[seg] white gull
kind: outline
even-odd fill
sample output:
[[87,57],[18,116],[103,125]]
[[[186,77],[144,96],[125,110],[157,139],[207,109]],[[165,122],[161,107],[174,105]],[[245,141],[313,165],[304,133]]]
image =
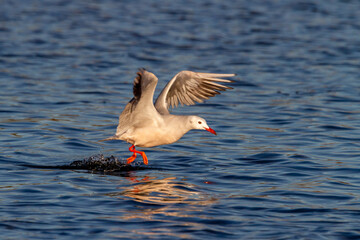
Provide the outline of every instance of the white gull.
[[137,73],[137,77],[134,80],[133,92],[134,96],[125,107],[119,118],[119,123],[115,135],[103,140],[123,140],[133,145],[128,149],[134,154],[126,160],[128,165],[135,160],[137,153],[141,155],[145,164],[148,164],[148,159],[144,152],[135,150],[135,146],[144,147],[152,147],[176,142],[186,133],[190,130],[195,129],[206,130],[216,135],[215,131],[209,127],[203,118],[196,116],[174,115],[169,112],[169,107],[177,107],[179,103],[182,105],[194,105],[196,101],[197,103],[221,93],[218,91],[224,91],[232,88],[218,83],[229,83],[233,81],[220,78],[236,76],[233,74],[202,73],[189,71],[182,71],[175,75],[162,91],[158,97],[154,106],[153,97],[158,80],[154,74],[144,69],[140,69]]

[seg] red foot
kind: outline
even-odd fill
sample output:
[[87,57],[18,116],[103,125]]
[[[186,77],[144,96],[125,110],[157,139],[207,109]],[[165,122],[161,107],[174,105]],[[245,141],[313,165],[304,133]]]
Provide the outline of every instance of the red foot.
[[134,145],[132,145],[129,149],[129,151],[133,152],[133,155],[127,159],[127,164],[131,164],[131,162],[133,162],[136,158],[137,155],[135,154],[137,153],[141,155],[143,159],[145,165],[146,164],[147,166],[148,162],[148,159],[144,152],[140,151],[138,151],[136,150]]

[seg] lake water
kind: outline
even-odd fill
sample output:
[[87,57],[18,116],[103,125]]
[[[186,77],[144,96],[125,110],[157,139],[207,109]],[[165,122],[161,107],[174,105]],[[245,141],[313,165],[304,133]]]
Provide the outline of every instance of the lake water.
[[[70,1],[64,0],[24,1],[16,0],[1,2],[0,15],[0,228],[2,239],[281,239],[360,239],[360,2],[348,0],[313,1],[222,1],[210,0],[188,1]],[[150,165],[144,166],[140,157],[131,169],[110,172],[62,169],[55,166],[69,165],[75,160],[113,156],[123,161],[131,155],[128,144],[121,141],[97,142],[115,133],[119,113],[132,96],[132,82],[139,67],[144,67],[159,77],[158,91],[180,70],[238,74],[231,85],[234,89],[198,105],[173,109],[174,114],[195,114],[205,118],[219,136],[215,136],[205,131],[191,131],[175,144],[145,149]]]

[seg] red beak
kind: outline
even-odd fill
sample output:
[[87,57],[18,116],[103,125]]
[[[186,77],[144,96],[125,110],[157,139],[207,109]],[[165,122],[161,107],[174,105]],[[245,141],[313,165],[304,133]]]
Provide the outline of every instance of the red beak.
[[204,129],[215,135],[217,135],[215,131],[209,127],[210,128],[206,128]]

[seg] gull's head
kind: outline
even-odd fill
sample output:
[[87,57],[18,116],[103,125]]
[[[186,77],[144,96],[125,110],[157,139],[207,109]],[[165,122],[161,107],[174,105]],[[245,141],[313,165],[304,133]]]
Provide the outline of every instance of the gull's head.
[[190,122],[192,129],[197,129],[206,130],[210,132],[211,133],[216,135],[216,132],[211,128],[207,125],[206,120],[200,117],[196,116],[191,116],[190,118]]

